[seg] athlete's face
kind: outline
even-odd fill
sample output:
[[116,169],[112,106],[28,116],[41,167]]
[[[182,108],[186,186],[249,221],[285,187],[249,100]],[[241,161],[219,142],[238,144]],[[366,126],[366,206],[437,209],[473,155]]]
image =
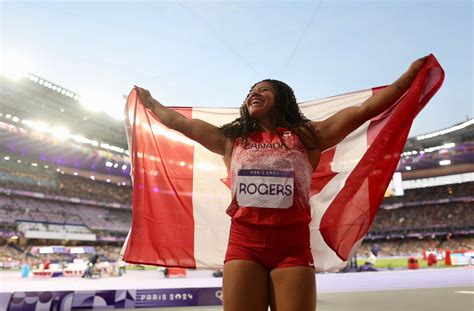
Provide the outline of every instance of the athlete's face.
[[274,88],[270,82],[258,82],[252,89],[247,96],[244,103],[248,110],[250,115],[254,118],[258,120],[270,116],[270,112],[273,107],[276,103],[276,92]]

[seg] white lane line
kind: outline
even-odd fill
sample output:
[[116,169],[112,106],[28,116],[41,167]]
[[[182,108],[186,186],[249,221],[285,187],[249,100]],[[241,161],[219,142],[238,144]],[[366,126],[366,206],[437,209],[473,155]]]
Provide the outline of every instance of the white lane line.
[[457,291],[454,293],[465,294],[474,294],[474,291]]

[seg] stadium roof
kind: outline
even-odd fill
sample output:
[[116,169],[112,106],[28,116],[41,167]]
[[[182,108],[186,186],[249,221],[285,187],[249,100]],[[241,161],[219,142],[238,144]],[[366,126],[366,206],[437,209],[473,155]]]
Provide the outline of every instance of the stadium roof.
[[90,139],[127,149],[127,143],[124,130],[123,121],[115,119],[103,112],[98,111],[96,112],[86,110],[79,101],[79,95],[47,80],[37,76],[29,74],[28,76],[15,80],[0,76],[0,92],[1,96],[0,107],[0,111],[4,116],[8,114],[15,116],[21,120],[25,119],[27,120],[44,122],[50,125],[68,129],[72,133],[81,135]]
[[474,141],[474,119],[471,119],[454,125],[448,128],[439,130],[434,132],[424,134],[409,138],[405,146],[405,151],[414,150],[421,150],[435,146],[439,146],[451,143],[460,144],[466,142],[470,142]]

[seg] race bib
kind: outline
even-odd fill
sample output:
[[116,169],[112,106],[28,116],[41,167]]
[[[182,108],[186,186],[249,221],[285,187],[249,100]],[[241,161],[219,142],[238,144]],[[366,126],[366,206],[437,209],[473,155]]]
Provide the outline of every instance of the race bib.
[[293,205],[294,183],[294,171],[265,170],[250,169],[242,169],[238,171],[236,194],[239,206],[244,207],[280,208],[288,208]]

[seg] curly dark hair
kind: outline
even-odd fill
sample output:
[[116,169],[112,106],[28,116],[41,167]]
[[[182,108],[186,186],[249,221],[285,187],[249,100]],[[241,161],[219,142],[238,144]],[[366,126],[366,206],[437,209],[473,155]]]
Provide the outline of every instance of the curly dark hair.
[[[283,134],[278,132],[276,128],[281,127],[296,131],[302,143],[309,149],[314,149],[319,148],[320,136],[317,130],[312,126],[311,121],[306,118],[300,110],[295,97],[293,89],[288,85],[282,81],[271,79],[265,79],[254,84],[251,88],[249,92],[259,83],[263,82],[267,82],[271,83],[276,92],[276,105],[272,108],[271,131],[277,134],[282,144],[287,147],[281,137]],[[223,135],[234,140],[239,137],[243,138],[245,143],[251,133],[257,130],[262,130],[256,119],[251,116],[244,101],[240,109],[240,117],[231,122],[221,126],[220,129]]]

